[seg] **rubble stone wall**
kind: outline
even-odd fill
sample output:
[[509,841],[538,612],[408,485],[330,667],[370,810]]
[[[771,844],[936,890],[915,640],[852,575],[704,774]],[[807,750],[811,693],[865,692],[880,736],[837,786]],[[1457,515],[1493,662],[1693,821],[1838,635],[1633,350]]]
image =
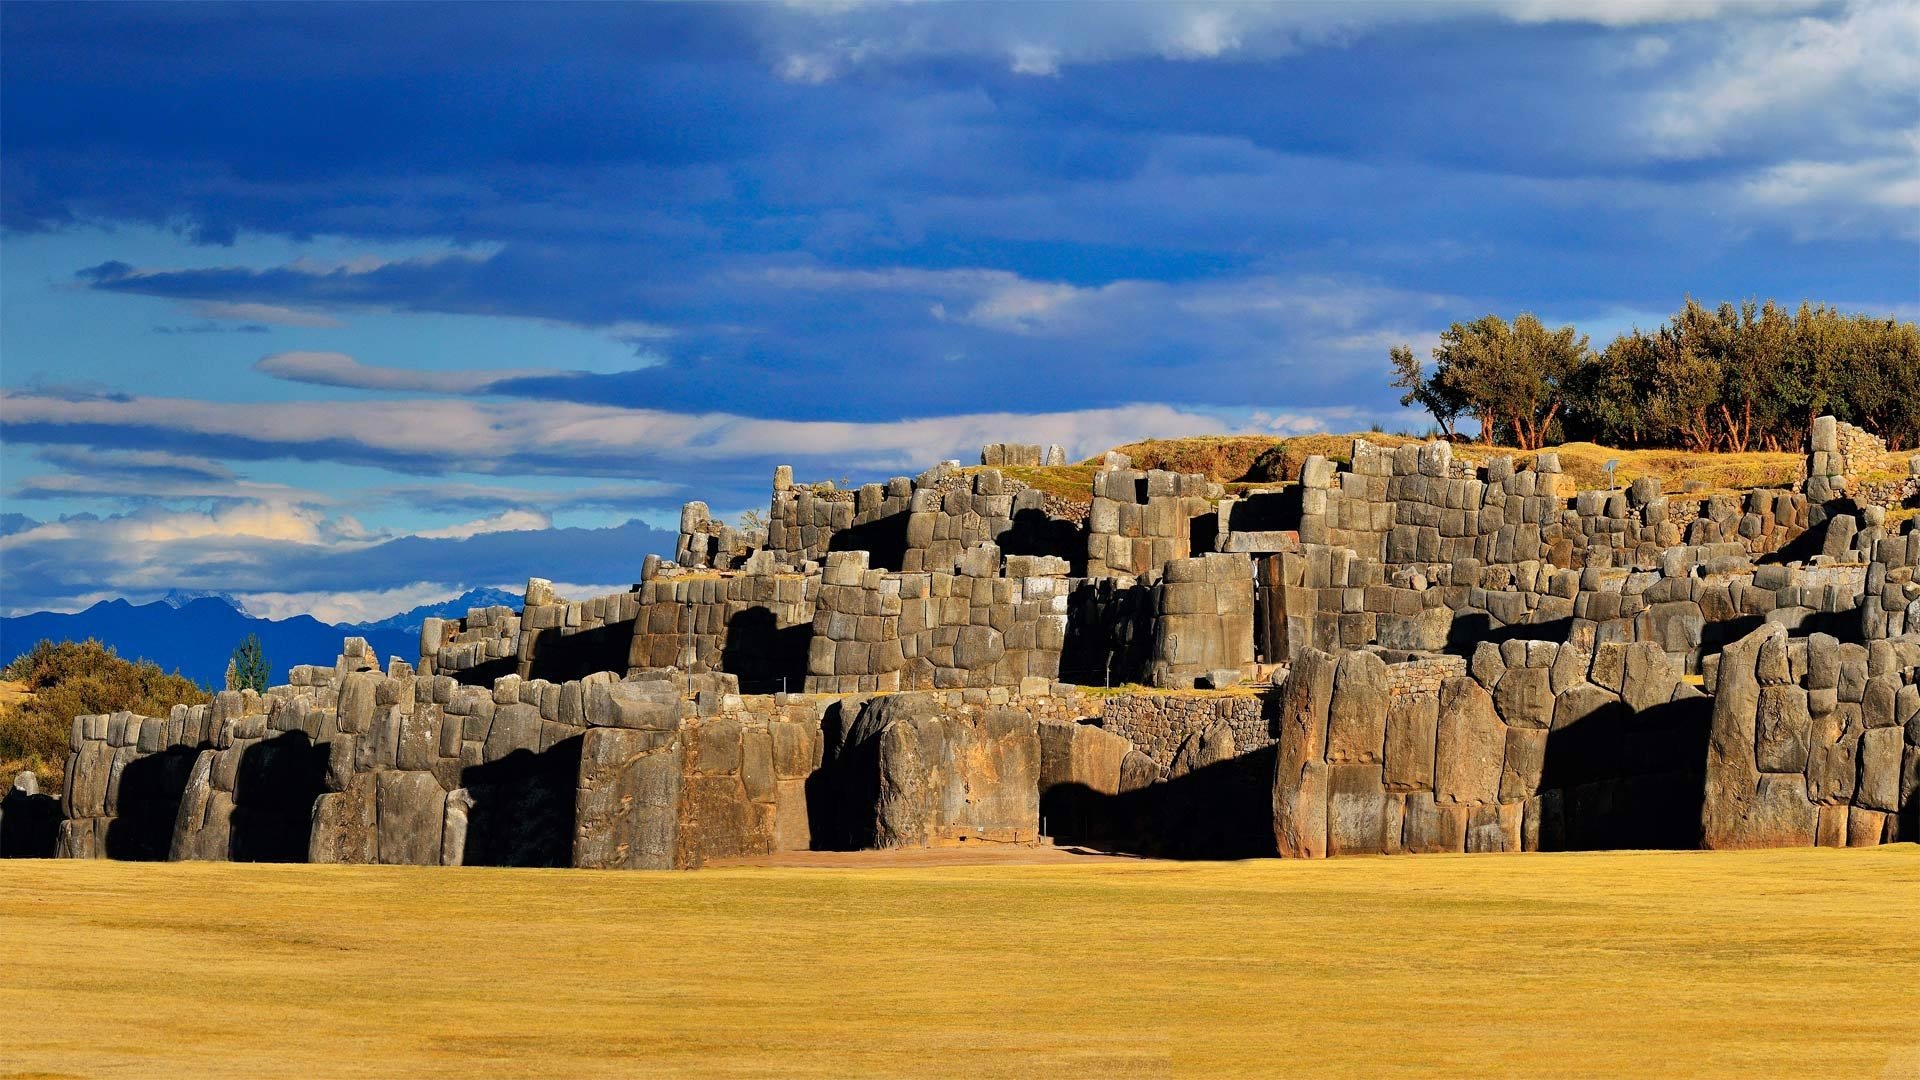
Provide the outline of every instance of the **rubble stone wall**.
[[1190,761],[1206,742],[1225,742],[1236,756],[1259,753],[1274,746],[1268,695],[1250,691],[1213,693],[1203,692],[1187,693],[1117,694],[1103,699],[1099,727],[1127,739],[1133,748],[1141,751],[1165,776],[1184,755]]

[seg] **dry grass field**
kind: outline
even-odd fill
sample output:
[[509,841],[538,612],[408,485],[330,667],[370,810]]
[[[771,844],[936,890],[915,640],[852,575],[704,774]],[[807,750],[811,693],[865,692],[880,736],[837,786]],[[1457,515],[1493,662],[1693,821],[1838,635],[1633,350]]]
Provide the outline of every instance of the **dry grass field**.
[[1434,857],[1200,864],[1060,857],[989,864],[855,858],[839,868],[736,867],[681,874],[514,870],[42,862],[0,864],[0,1076],[301,1077],[1391,1076],[1920,1077],[1920,848]]

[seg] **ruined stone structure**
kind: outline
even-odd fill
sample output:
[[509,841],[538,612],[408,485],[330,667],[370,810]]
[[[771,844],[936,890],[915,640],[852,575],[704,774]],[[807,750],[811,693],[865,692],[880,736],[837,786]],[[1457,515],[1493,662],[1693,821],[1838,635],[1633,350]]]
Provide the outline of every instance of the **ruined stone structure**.
[[521,609],[489,608],[424,626],[418,658],[380,662],[352,640],[332,666],[294,668],[289,684],[159,716],[77,717],[61,806],[18,784],[0,807],[0,854],[415,863],[675,867],[783,850],[1051,841],[1187,857],[1880,843],[1920,837],[1920,532],[1904,509],[1920,497],[1920,461],[1892,480],[1857,468],[1878,453],[1870,435],[1824,418],[1813,427],[1803,485],[1733,494],[1666,491],[1649,478],[1614,491],[1573,491],[1552,452],[1473,465],[1441,441],[1387,448],[1356,439],[1348,462],[1309,458],[1297,483],[1235,488],[1106,455],[1080,501],[1032,485],[1066,462],[1057,448],[995,443],[975,468],[954,463],[850,490],[776,474],[765,527],[734,528],[689,503],[673,561],[647,556],[630,591],[576,601],[532,578]]

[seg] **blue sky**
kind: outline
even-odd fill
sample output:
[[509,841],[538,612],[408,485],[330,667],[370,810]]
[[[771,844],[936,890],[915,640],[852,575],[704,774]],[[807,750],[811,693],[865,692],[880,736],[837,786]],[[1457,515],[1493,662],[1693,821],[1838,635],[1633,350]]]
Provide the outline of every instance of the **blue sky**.
[[583,592],[633,581],[645,552],[668,548],[679,502],[699,496],[728,516],[764,503],[772,466],[790,461],[803,477],[870,479],[973,453],[984,440],[1061,441],[1078,455],[1147,435],[1425,426],[1385,385],[1389,345],[1427,346],[1451,320],[1530,311],[1604,339],[1661,320],[1687,297],[1819,299],[1870,312],[1920,316],[1920,7],[1907,3],[1480,3],[1221,5],[188,5],[7,6],[0,39],[0,608],[12,612],[195,589],[234,591],[261,613],[369,617],[536,572]]

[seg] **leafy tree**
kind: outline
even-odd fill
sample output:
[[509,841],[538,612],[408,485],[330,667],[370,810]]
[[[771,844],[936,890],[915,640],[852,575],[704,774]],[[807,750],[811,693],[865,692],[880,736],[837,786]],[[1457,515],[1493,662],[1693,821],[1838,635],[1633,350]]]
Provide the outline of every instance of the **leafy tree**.
[[1404,346],[1392,351],[1397,387],[1409,391],[1402,404],[1434,402],[1480,418],[1484,435],[1532,449],[1551,436],[1556,422],[1565,436],[1624,446],[1668,446],[1700,451],[1788,450],[1802,446],[1813,417],[1829,412],[1870,429],[1898,450],[1920,445],[1920,328],[1909,322],[1842,313],[1829,305],[1806,303],[1791,311],[1771,301],[1706,306],[1689,297],[1671,319],[1650,331],[1631,329],[1593,356],[1567,327],[1552,333],[1524,314],[1509,327],[1495,316],[1450,327],[1434,355],[1437,367],[1429,377]]
[[270,667],[263,653],[262,645],[256,634],[250,633],[235,649],[231,656],[226,681],[228,690],[252,689],[258,692],[266,692],[270,681]]
[[1483,441],[1494,442],[1505,436],[1525,451],[1543,446],[1565,401],[1562,387],[1588,358],[1588,341],[1569,326],[1550,332],[1531,314],[1521,314],[1511,325],[1491,314],[1470,323],[1454,323],[1441,334],[1441,345],[1432,351],[1436,370],[1429,379],[1404,345],[1389,352],[1399,377],[1393,385],[1409,390],[1402,404],[1419,401],[1450,427],[1453,416],[1466,412],[1478,417]]
[[1448,439],[1456,437],[1455,420],[1466,409],[1468,402],[1452,387],[1427,378],[1422,365],[1407,345],[1390,348],[1390,360],[1396,372],[1396,377],[1390,385],[1407,391],[1399,401],[1403,407],[1418,404],[1432,415]]
[[1889,449],[1899,451],[1920,446],[1920,326],[1891,320],[1870,320],[1862,318],[1854,322],[1855,347],[1847,351],[1842,379],[1853,417],[1887,440]]

